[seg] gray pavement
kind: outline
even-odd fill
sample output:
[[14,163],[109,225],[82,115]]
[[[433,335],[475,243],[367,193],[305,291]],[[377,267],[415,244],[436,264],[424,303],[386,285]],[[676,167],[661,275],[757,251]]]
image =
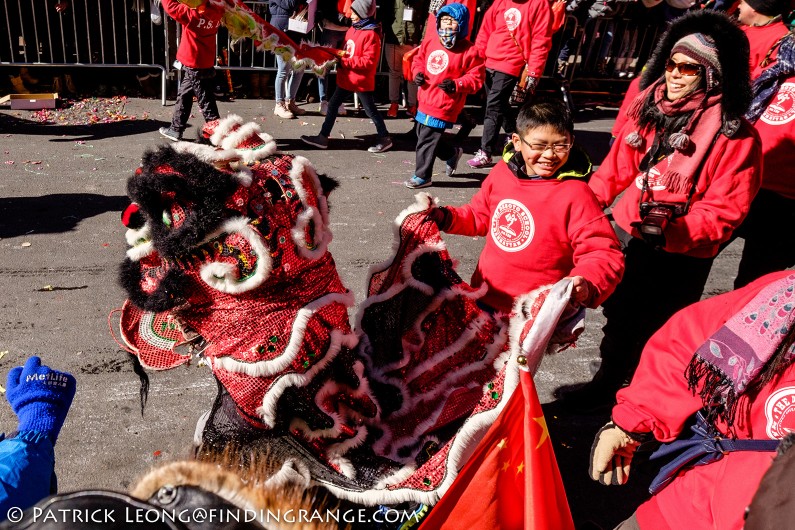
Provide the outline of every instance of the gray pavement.
[[[86,126],[38,126],[31,111],[0,110],[0,134],[4,164],[0,164],[0,348],[0,377],[34,353],[42,356],[45,363],[74,373],[79,389],[56,449],[61,491],[85,488],[125,489],[152,464],[186,455],[198,416],[211,405],[216,388],[207,368],[192,366],[150,375],[151,389],[143,418],[139,406],[139,382],[126,355],[116,344],[108,331],[108,314],[123,303],[124,295],[115,278],[126,247],[119,215],[126,203],[125,182],[137,167],[143,152],[165,142],[156,129],[169,123],[173,106],[162,107],[157,100],[129,99],[125,111],[139,120]],[[275,138],[282,150],[305,155],[318,170],[338,179],[342,185],[330,198],[334,242],[330,247],[344,282],[362,301],[367,267],[388,257],[392,241],[392,220],[412,201],[414,192],[401,185],[414,169],[413,125],[403,118],[386,122],[396,141],[392,151],[373,155],[365,150],[375,138],[375,128],[363,114],[338,118],[327,152],[305,147],[297,137],[318,132],[323,118],[315,113],[291,121],[274,118],[271,100],[242,100],[220,103],[221,114],[234,113],[256,121]],[[553,404],[555,388],[588,381],[596,366],[602,313],[589,310],[587,328],[576,347],[546,359],[535,379],[545,407],[576,522],[591,520],[610,526],[633,508],[631,498],[586,481],[587,453],[593,434],[606,417],[568,418]],[[467,203],[488,171],[469,169],[463,161],[458,174],[447,179],[438,160],[431,193],[443,204]],[[576,138],[598,162],[604,155],[615,110],[603,109],[581,112]],[[741,245],[736,242],[719,257],[704,296],[729,290]],[[483,240],[449,235],[446,241],[464,279],[471,275]],[[16,428],[13,414],[4,399],[0,405],[0,429],[8,432]],[[477,127],[465,148],[467,155],[477,148],[481,127]],[[202,120],[196,109],[186,136],[193,136]]]

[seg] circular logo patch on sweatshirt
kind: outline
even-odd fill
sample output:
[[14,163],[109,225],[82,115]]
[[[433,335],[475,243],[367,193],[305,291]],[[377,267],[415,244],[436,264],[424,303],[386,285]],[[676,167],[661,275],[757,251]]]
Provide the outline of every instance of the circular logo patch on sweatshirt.
[[345,46],[345,50],[346,52],[348,57],[353,57],[354,55],[356,46],[354,40],[350,39],[346,42]]
[[789,386],[776,391],[767,398],[764,409],[767,423],[766,433],[772,439],[780,439],[790,432],[795,431],[795,387]]
[[533,217],[527,207],[519,202],[511,199],[503,199],[496,207],[491,220],[491,235],[498,247],[507,252],[518,252],[527,247],[533,239],[535,229]]
[[760,118],[760,120],[770,125],[783,125],[788,123],[795,119],[795,83],[783,83],[775,97],[771,101],[767,108]]
[[449,63],[449,58],[447,53],[442,50],[435,50],[428,57],[426,65],[426,68],[429,73],[433,75],[438,75],[446,69]]
[[506,10],[504,14],[504,19],[506,23],[507,28],[511,31],[513,31],[520,25],[522,18],[521,12],[515,8],[511,8]]

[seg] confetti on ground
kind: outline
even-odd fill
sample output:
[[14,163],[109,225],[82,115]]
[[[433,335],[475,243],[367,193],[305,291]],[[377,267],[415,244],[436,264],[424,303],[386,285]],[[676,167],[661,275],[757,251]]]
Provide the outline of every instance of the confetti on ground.
[[31,246],[32,244],[29,242],[23,242],[21,245],[21,247],[26,248]]
[[54,109],[44,109],[32,112],[35,119],[41,124],[56,125],[87,125],[99,123],[108,123],[141,119],[150,119],[146,111],[139,117],[124,112],[127,101],[126,96],[115,96],[110,98],[100,98],[94,97],[80,100],[66,99],[62,100],[62,108]]
[[157,450],[153,452],[153,456],[155,457],[159,457],[162,454],[160,450]]
[[9,165],[13,165],[15,162],[11,160],[7,160],[6,162],[5,160],[5,164]]

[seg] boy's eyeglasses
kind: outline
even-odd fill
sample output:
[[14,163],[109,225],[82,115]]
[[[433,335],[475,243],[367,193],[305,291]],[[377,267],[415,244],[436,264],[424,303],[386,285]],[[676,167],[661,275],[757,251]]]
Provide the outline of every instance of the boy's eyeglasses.
[[689,63],[685,62],[677,63],[671,59],[668,59],[665,65],[665,70],[668,72],[673,72],[676,68],[682,76],[695,76],[701,74],[703,66],[699,64]]
[[521,135],[517,135],[523,143],[529,147],[533,151],[539,153],[543,153],[550,149],[557,155],[564,155],[569,152],[572,147],[572,144],[552,144],[530,143],[525,140]]

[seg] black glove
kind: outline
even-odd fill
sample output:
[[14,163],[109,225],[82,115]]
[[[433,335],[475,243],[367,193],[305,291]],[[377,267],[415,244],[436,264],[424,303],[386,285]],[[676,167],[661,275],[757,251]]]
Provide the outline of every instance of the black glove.
[[415,85],[420,86],[422,86],[425,82],[425,77],[424,73],[421,72],[417,74],[416,75],[413,81]]
[[456,91],[456,87],[455,83],[451,78],[447,78],[437,85],[439,88],[448,94],[452,94]]
[[428,212],[425,218],[425,221],[434,222],[441,231],[448,229],[452,220],[452,213],[445,207],[433,207]]

